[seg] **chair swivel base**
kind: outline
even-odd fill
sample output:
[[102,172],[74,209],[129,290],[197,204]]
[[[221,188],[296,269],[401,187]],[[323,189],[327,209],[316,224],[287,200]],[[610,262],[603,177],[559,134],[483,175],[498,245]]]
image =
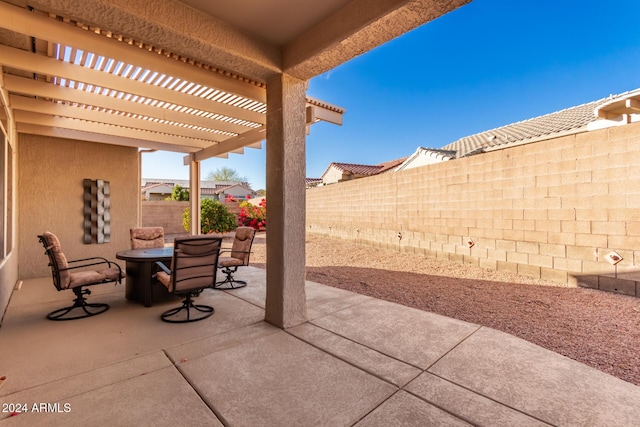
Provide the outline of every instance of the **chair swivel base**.
[[213,289],[224,290],[236,289],[244,287],[248,284],[246,281],[235,280],[232,278],[231,280],[227,279],[223,280],[225,281],[216,282],[214,286],[213,285]]
[[[182,306],[168,310],[161,314],[161,320],[170,323],[185,323],[203,320],[211,316],[214,312],[214,308],[210,306],[194,304],[190,296],[188,296],[183,302]],[[192,309],[198,313],[194,313],[190,310]],[[196,315],[196,317],[192,316],[192,313]]]
[[[48,319],[57,321],[72,320],[94,316],[102,313],[106,311],[111,307],[107,304],[101,303],[87,303],[83,295],[88,295],[92,292],[87,289],[76,288],[72,290],[77,295],[73,305],[50,312],[47,316]],[[79,314],[67,316],[75,310]]]
[[237,269],[236,265],[233,269],[226,267],[222,268],[222,272],[226,274],[226,278],[222,281],[217,282],[211,287],[214,289],[223,290],[227,290],[241,288],[246,286],[248,282],[241,280],[237,280],[233,278],[233,273],[235,273]]

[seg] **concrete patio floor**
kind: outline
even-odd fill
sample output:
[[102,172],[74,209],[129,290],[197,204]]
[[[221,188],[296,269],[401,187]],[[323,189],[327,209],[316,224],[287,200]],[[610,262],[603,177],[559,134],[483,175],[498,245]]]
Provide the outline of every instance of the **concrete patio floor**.
[[[108,302],[112,309],[95,317],[66,322],[52,322],[45,318],[46,313],[71,303],[72,292],[57,292],[48,278],[28,280],[14,293],[0,329],[0,376],[7,376],[0,391],[0,426],[73,425],[123,425],[338,426],[515,425],[636,426],[640,415],[640,388],[510,335],[480,326],[310,282],[306,283],[309,322],[284,331],[264,322],[265,270],[250,267],[237,274],[250,283],[246,288],[229,291],[206,290],[197,300],[216,307],[213,317],[190,324],[168,324],[160,321],[160,313],[179,304],[180,300],[163,301],[149,308],[124,299],[124,286],[95,286],[89,302]],[[29,411],[9,417],[16,404]]]

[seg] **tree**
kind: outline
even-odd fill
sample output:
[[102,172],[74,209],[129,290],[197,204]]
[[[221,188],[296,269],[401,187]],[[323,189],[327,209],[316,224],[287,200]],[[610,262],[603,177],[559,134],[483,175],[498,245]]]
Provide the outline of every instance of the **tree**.
[[220,167],[207,175],[207,180],[215,181],[234,182],[247,182],[247,178],[243,176],[240,176],[238,172],[232,168],[226,167]]
[[173,188],[171,196],[165,200],[176,201],[189,201],[189,190],[184,188],[179,185],[175,185]]

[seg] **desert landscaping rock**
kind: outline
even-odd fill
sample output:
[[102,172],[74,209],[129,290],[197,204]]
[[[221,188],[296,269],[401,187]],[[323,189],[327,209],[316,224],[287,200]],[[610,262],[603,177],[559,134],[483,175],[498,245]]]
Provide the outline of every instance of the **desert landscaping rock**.
[[[321,236],[308,235],[306,249],[307,279],[313,281],[496,329],[511,334],[640,386],[640,300],[635,297],[589,289],[564,287],[552,282],[450,262],[390,251]],[[254,242],[251,265],[265,268],[266,248],[264,235],[259,234]]]

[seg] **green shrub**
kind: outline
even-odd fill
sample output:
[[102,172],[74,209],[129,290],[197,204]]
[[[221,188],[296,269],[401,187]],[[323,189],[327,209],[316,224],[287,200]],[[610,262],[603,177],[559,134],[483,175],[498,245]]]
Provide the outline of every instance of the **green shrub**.
[[[221,203],[215,200],[209,199],[201,199],[201,230],[203,234],[216,233],[222,233],[234,230],[237,226],[235,216]],[[183,211],[183,226],[187,232],[191,230],[190,209],[188,208]]]
[[175,185],[172,190],[172,195],[169,197],[164,200],[171,201],[189,201],[189,189],[184,188],[179,185]]

